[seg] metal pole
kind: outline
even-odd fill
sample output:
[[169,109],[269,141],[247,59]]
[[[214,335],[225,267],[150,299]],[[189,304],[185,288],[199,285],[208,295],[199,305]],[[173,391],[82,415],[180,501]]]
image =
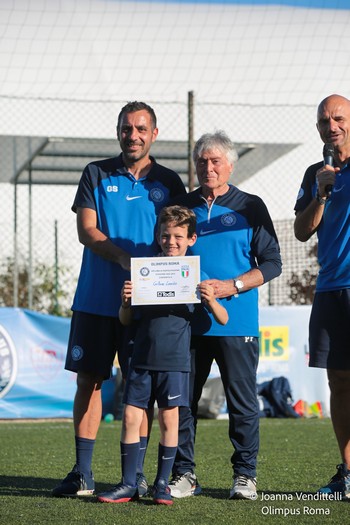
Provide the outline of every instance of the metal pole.
[[55,245],[55,282],[54,291],[55,295],[54,302],[54,314],[58,315],[58,291],[59,285],[58,264],[58,222],[56,219],[54,223]]
[[18,295],[19,287],[18,280],[19,282],[18,259],[18,237],[17,224],[18,220],[17,215],[17,179],[14,184],[14,264],[13,273],[14,271],[13,280],[13,305],[16,309],[18,306]]
[[32,254],[32,166],[30,162],[28,173],[29,176],[28,181],[28,241],[29,245],[28,250],[29,250],[28,257],[28,307],[30,310],[33,309],[33,277],[32,273],[33,269]]
[[194,92],[191,90],[188,94],[188,185],[189,191],[193,191],[194,187],[194,168],[192,159],[192,155],[194,144],[194,137],[193,139],[194,131]]
[[[32,162],[45,148],[50,143],[50,139],[46,137],[37,149],[32,152],[28,160],[16,170],[14,178],[14,205],[15,207],[14,214],[14,282],[13,286],[14,290],[13,292],[14,298],[14,307],[18,307],[19,299],[19,276],[18,253],[18,224],[17,201],[17,186],[20,176],[25,170],[29,170],[29,178],[30,176],[29,185],[31,186],[31,166]],[[30,202],[29,234],[30,240],[30,258],[32,249],[31,242],[31,187],[30,188],[29,194]],[[29,309],[32,302],[32,291],[28,291],[28,297]],[[29,270],[30,282],[31,280],[31,267]],[[31,259],[30,264],[31,266]]]

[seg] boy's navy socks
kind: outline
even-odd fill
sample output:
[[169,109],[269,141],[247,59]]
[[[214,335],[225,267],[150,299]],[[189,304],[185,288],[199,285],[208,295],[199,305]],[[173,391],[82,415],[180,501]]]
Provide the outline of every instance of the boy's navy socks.
[[121,459],[122,475],[123,483],[134,488],[137,484],[136,479],[137,466],[140,447],[140,442],[133,443],[131,444],[127,444],[120,442]]
[[88,477],[91,477],[91,473],[92,469],[91,470],[93,452],[95,443],[95,440],[84,438],[79,437],[75,436],[76,452],[76,463],[78,471]]
[[148,436],[140,436],[140,447],[138,459],[137,468],[137,473],[143,473],[143,471],[144,461],[147,449],[149,438]]
[[168,481],[170,476],[177,451],[177,447],[167,447],[159,443],[158,450],[158,469],[155,484],[155,486],[160,478]]

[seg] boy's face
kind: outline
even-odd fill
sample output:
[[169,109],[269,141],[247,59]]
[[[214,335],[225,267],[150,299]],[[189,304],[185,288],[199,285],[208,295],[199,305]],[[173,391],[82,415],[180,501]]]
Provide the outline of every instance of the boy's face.
[[188,225],[180,226],[176,226],[172,223],[163,223],[160,227],[160,231],[158,235],[158,241],[163,252],[167,256],[185,256],[188,247],[193,246],[197,239],[197,235],[195,233],[192,237],[188,237]]

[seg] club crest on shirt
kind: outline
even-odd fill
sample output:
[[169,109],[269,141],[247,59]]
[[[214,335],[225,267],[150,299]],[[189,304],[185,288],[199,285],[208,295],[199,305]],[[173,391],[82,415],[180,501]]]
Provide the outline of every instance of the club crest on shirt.
[[227,213],[221,216],[221,222],[223,226],[229,227],[234,225],[237,221],[235,214],[231,213]]
[[164,199],[164,192],[159,188],[153,188],[150,192],[150,197],[152,201],[157,202],[162,202]]
[[12,387],[15,381],[17,374],[17,356],[15,347],[13,342],[6,330],[0,325],[0,398],[4,397]]

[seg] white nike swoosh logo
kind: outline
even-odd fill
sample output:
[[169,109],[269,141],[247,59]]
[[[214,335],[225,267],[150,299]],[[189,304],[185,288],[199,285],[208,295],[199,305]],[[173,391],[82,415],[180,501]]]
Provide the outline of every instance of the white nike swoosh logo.
[[181,397],[181,394],[179,395],[172,396],[168,395],[168,400],[177,399],[175,398]]
[[162,460],[170,460],[175,458],[173,457],[168,457],[162,456]]
[[339,192],[345,187],[345,184],[344,184],[339,188],[333,188],[333,191],[334,193]]
[[127,195],[126,198],[127,201],[129,201],[137,199],[142,198],[142,196],[131,196]]
[[212,229],[214,230],[202,230],[200,231],[200,235],[206,235],[210,233],[212,233],[216,231],[216,229]]

